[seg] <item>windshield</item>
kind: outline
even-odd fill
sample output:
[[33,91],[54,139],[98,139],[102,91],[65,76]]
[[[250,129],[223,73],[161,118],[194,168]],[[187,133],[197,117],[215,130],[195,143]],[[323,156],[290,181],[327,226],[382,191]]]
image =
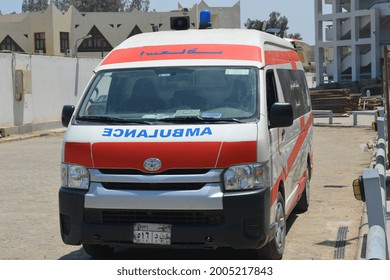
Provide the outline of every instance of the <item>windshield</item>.
[[121,120],[138,121],[156,120],[167,121],[190,119],[224,121],[243,121],[256,118],[258,109],[257,76],[257,68],[248,67],[172,67],[168,68],[151,68],[105,71],[97,74],[82,103],[78,116],[78,120],[93,121]]

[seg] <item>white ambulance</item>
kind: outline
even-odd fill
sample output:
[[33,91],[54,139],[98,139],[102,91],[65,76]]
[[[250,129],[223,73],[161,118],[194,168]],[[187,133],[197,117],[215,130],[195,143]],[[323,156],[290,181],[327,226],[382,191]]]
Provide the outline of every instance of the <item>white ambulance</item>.
[[133,36],[114,49],[99,65],[78,105],[63,107],[62,122],[68,127],[64,140],[62,160],[62,183],[59,193],[60,226],[63,243],[82,246],[91,257],[106,258],[118,245],[139,248],[229,248],[253,251],[268,259],[281,259],[284,251],[286,234],[286,219],[293,210],[306,211],[309,205],[309,188],[312,169],[312,116],[310,99],[303,68],[296,51],[287,40],[256,30],[222,29],[209,29],[147,33]]

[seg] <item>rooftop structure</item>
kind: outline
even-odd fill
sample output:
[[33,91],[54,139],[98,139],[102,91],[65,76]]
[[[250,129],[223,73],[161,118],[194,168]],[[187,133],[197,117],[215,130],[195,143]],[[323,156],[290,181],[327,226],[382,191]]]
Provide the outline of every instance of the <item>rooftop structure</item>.
[[211,7],[203,0],[188,10],[178,3],[178,11],[162,12],[141,12],[137,11],[127,12],[80,12],[72,5],[67,12],[60,12],[52,2],[44,12],[37,12],[18,14],[0,15],[0,51],[11,51],[25,53],[30,53],[63,56],[103,57],[116,46],[126,39],[136,34],[171,29],[170,21],[171,17],[190,16],[190,28],[195,29],[199,28],[199,14],[201,10],[209,10],[212,14],[212,23],[214,28],[240,28],[240,0],[233,7]]

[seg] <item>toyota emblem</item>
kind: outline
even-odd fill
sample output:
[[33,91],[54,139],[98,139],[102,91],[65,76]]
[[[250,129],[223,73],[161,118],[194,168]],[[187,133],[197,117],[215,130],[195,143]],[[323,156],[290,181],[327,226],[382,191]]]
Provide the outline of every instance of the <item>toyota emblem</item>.
[[149,171],[156,171],[160,169],[162,165],[161,161],[157,158],[149,158],[144,161],[144,168]]

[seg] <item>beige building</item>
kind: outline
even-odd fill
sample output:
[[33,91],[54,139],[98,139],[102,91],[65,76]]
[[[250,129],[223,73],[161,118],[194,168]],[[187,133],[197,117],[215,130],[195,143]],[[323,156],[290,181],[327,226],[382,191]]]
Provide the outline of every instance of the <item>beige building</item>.
[[0,15],[0,51],[8,51],[52,55],[57,56],[102,57],[124,40],[138,33],[151,32],[158,30],[162,31],[171,29],[171,17],[190,16],[190,28],[199,28],[199,11],[206,10],[211,11],[213,28],[240,28],[240,0],[233,7],[211,7],[203,0],[188,9],[178,4],[178,11],[164,12],[151,12],[145,13],[137,11],[129,12],[82,13],[72,6],[69,10],[63,13],[58,10],[52,2],[45,12],[39,12],[19,14]]

